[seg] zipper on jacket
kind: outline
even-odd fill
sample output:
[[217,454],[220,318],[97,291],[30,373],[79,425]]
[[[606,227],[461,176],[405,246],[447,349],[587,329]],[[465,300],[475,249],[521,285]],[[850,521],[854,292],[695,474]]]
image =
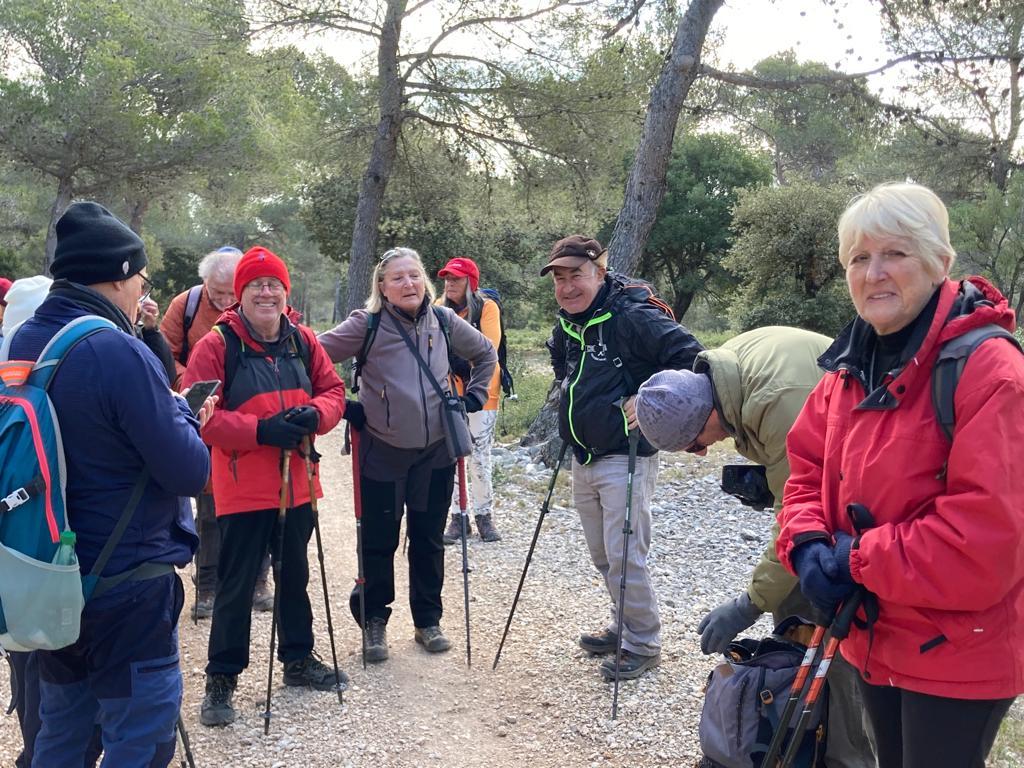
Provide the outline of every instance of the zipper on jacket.
[[[281,405],[281,410],[285,410],[286,404],[283,395],[283,384],[280,373],[279,360],[276,355],[272,357],[274,374],[277,380],[279,400]],[[295,508],[295,503],[294,484],[289,482],[288,486],[289,502],[289,508]],[[289,475],[291,474],[291,463],[289,459],[289,464],[287,468]]]
[[587,451],[587,458],[584,464],[589,464],[593,458],[593,454],[577,435],[574,427],[573,418],[575,388],[582,376],[586,357],[585,333],[588,328],[604,322],[612,317],[612,312],[606,312],[598,316],[593,317],[581,328],[578,334],[573,331],[570,323],[560,316],[559,320],[563,329],[569,336],[578,340],[580,344],[580,361],[576,376],[569,388],[568,418],[570,433],[577,444]]
[[387,385],[384,384],[381,391],[381,398],[385,406],[386,418],[386,425],[390,430],[390,403],[387,397],[386,390]]
[[229,464],[233,477],[236,483],[238,482],[237,464],[238,454],[237,450],[233,450],[231,454],[231,458]]
[[[424,451],[429,445],[429,421],[428,417],[426,395],[423,378],[423,372],[421,367],[418,366],[418,378],[422,409],[424,433]],[[416,338],[416,349],[418,352],[420,345],[420,320],[418,319],[413,322],[413,327]],[[426,317],[426,314],[421,317]],[[401,323],[401,320],[396,321]]]

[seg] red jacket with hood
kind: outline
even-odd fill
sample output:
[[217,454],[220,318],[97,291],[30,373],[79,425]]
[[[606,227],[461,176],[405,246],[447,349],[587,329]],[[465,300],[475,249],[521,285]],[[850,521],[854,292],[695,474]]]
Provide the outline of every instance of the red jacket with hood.
[[[288,322],[285,334],[300,333],[309,351],[309,392],[304,387],[306,373],[301,360],[246,355],[245,365],[261,366],[247,381],[257,383],[257,391],[241,393],[241,402],[233,382],[226,398],[222,396],[212,416],[201,432],[204,441],[212,447],[212,481],[217,516],[278,507],[280,501],[281,479],[281,448],[257,444],[257,421],[293,407],[309,404],[318,410],[320,417],[317,434],[325,434],[339,423],[344,409],[345,397],[344,385],[311,329],[298,323],[302,315],[289,308],[286,314]],[[202,380],[225,380],[225,339],[220,333],[210,332],[195,345],[182,381],[183,388]],[[289,508],[311,501],[303,457],[296,451],[291,455]],[[266,352],[252,337],[235,308],[229,309],[220,318],[252,352]],[[322,497],[317,464],[313,464],[316,498]]]
[[870,510],[876,523],[851,550],[850,567],[852,578],[877,596],[880,609],[872,641],[867,630],[854,627],[842,647],[843,656],[863,672],[866,681],[933,695],[965,699],[1008,698],[1024,692],[1024,477],[1018,458],[1024,439],[1024,356],[1005,340],[987,340],[969,357],[955,394],[956,421],[952,443],[941,431],[931,397],[931,375],[941,344],[978,326],[993,323],[1012,330],[1015,316],[1004,297],[984,279],[973,277],[960,284],[947,280],[941,287],[935,316],[917,353],[894,378],[886,376],[884,400],[868,409],[862,375],[842,348],[843,335],[820,360],[827,373],[811,395],[786,440],[791,472],[785,491],[777,553],[790,571],[793,547],[840,530],[854,533],[845,510],[848,503],[859,502]]

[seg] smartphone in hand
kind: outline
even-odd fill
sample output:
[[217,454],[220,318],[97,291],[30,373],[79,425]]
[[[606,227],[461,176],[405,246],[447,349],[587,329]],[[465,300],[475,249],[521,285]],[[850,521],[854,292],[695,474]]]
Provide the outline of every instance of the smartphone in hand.
[[193,414],[197,414],[200,409],[207,399],[216,393],[221,384],[221,380],[208,380],[196,382],[189,388],[185,397],[187,403]]

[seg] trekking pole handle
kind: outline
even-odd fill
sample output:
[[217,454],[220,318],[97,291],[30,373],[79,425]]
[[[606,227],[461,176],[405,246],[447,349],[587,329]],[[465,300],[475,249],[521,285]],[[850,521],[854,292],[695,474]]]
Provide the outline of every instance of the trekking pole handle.
[[863,587],[859,587],[856,591],[851,594],[843,603],[835,618],[831,624],[831,637],[837,640],[843,640],[848,636],[852,622],[859,607],[864,599],[866,591]]

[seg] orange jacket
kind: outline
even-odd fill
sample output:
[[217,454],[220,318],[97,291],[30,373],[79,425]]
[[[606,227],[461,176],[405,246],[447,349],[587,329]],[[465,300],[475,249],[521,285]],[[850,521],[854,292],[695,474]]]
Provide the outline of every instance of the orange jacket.
[[[229,402],[237,397],[234,387],[218,402],[214,413],[201,432],[204,441],[212,447],[212,478],[217,516],[273,508],[279,506],[281,483],[281,449],[259,444],[256,438],[258,421],[293,407],[308,404],[316,407],[321,417],[316,434],[325,434],[339,423],[344,409],[345,387],[312,330],[298,323],[300,315],[289,308],[288,315],[296,333],[301,333],[310,352],[309,373],[310,393],[298,386],[281,383],[288,375],[306,379],[302,362],[295,360],[290,372],[285,370],[289,361],[267,357],[245,357],[245,365],[264,367],[250,376],[249,382],[279,382],[273,388],[268,386],[231,408]],[[201,380],[224,379],[225,339],[218,333],[209,333],[197,343],[182,381],[184,387]],[[296,451],[292,454],[289,471],[290,497],[288,507],[309,503],[310,496],[303,458]],[[262,349],[252,339],[235,309],[229,310],[221,316],[243,343],[254,351]],[[322,497],[317,465],[313,464],[316,498]],[[235,375],[241,377],[241,365]]]
[[[496,302],[490,299],[485,299],[481,312],[479,331],[490,340],[496,351],[501,340],[500,310]],[[497,410],[499,406],[501,370],[499,365],[495,365],[494,371],[488,386],[488,399],[483,405],[482,410]],[[459,377],[454,376],[457,390],[460,395],[464,393],[464,384]],[[468,307],[456,314],[461,318],[469,322]],[[435,303],[441,306],[446,306],[443,295]]]
[[880,609],[872,643],[867,630],[854,627],[841,649],[845,658],[866,673],[867,682],[938,696],[967,699],[997,699],[1024,693],[1024,472],[1020,471],[1019,453],[1024,441],[1024,357],[1005,340],[991,340],[978,347],[966,364],[955,394],[956,423],[952,442],[941,431],[931,397],[933,367],[942,343],[980,325],[995,323],[1012,330],[1015,315],[999,292],[980,277],[963,282],[944,282],[933,321],[917,353],[896,377],[885,382],[888,393],[884,404],[860,408],[866,394],[857,365],[844,362],[863,359],[862,345],[841,346],[850,339],[846,331],[820,359],[827,373],[811,395],[786,440],[791,472],[785,491],[776,553],[790,571],[792,550],[804,542],[841,530],[854,533],[845,508],[854,501],[868,507],[876,523],[850,552],[851,577],[877,596]]
[[[160,329],[168,344],[174,358],[177,375],[172,385],[175,390],[182,389],[182,379],[186,366],[179,361],[183,346],[184,334],[184,317],[189,289],[174,297],[168,306],[161,322]],[[188,333],[188,339],[190,354],[200,339],[210,331],[223,312],[212,305],[204,285],[203,285],[197,311]]]

